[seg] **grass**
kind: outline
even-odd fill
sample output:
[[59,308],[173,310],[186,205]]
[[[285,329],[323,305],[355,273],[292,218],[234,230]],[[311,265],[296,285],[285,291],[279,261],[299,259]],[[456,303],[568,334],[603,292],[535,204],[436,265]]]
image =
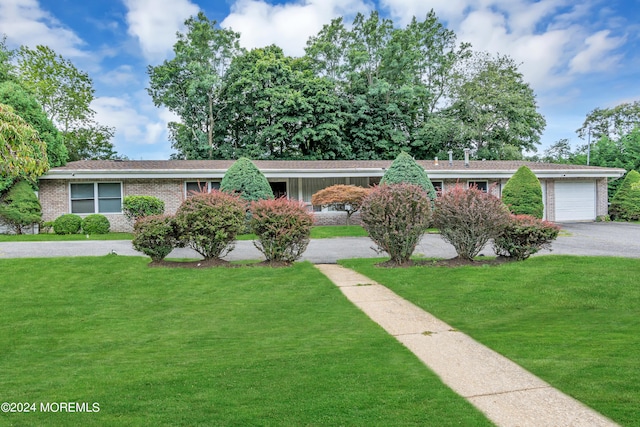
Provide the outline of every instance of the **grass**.
[[382,284],[436,316],[514,361],[563,391],[623,425],[640,425],[640,371],[638,363],[638,350],[640,346],[640,263],[635,259],[557,256],[541,256],[522,262],[490,267],[420,267],[388,269],[375,266],[376,260],[344,260],[344,265],[355,269]]
[[89,240],[132,240],[133,237],[131,233],[117,233],[97,234],[89,235],[81,234],[59,235],[52,233],[45,234],[28,234],[16,235],[0,234],[0,242],[26,242],[49,241],[66,241]]
[[491,424],[477,410],[441,383],[418,359],[344,298],[341,292],[310,264],[300,263],[288,268],[251,267],[207,270],[147,268],[147,258],[109,256],[92,258],[0,259],[0,402],[98,402],[100,413],[65,413],[1,414],[2,422],[11,425],[117,425],[122,426],[155,425],[188,426],[209,425],[242,426],[281,425],[451,425],[482,426]]
[[[19,242],[23,241],[27,242],[40,241],[62,241],[89,240],[132,240],[133,237],[131,233],[111,233],[100,235],[91,235],[87,238],[85,234],[58,235],[51,233],[46,234],[40,234],[30,235],[26,234],[20,235],[14,235],[0,234],[0,242]],[[352,225],[354,226],[316,226],[311,228],[311,239],[343,237],[364,237],[368,236],[367,232],[360,226]],[[236,240],[253,240],[256,238],[255,234],[243,234],[238,236]]]

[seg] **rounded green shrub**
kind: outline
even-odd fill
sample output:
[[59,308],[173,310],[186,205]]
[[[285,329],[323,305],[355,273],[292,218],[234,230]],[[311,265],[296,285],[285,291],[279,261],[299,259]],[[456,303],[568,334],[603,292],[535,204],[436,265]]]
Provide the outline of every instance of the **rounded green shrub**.
[[76,234],[80,232],[81,227],[82,223],[82,219],[80,216],[73,214],[63,214],[54,220],[53,228],[55,233],[60,235],[71,234]]
[[164,201],[154,196],[133,195],[123,197],[122,212],[128,218],[134,220],[134,221],[146,216],[157,215],[163,215],[165,207]]
[[7,193],[0,202],[0,222],[5,224],[17,234],[22,234],[22,229],[33,224],[40,223],[42,214],[39,200],[28,181],[20,180],[15,183],[7,192]]
[[401,152],[396,158],[380,180],[380,185],[406,183],[420,186],[428,195],[431,200],[435,200],[436,196],[436,191],[424,168],[417,164],[411,155],[405,152]]
[[164,215],[153,215],[151,216],[146,216],[138,220],[134,225],[133,239],[132,242],[134,249],[150,257],[154,261],[162,261],[178,244],[178,239],[176,223],[173,217]]
[[615,194],[611,202],[609,209],[609,214],[613,220],[632,221],[636,221],[640,220],[640,173],[635,170],[631,170],[626,175]]
[[107,234],[110,229],[110,223],[106,216],[99,214],[92,214],[87,216],[82,219],[81,227],[84,234]]
[[529,215],[513,215],[503,230],[498,236],[494,238],[494,250],[497,255],[511,258],[515,260],[524,260],[536,253],[541,249],[550,247],[552,241],[556,239],[560,231],[560,227],[554,224]]
[[461,185],[457,185],[444,193],[436,200],[433,218],[433,225],[439,229],[441,238],[453,245],[459,258],[469,260],[473,260],[489,241],[499,235],[510,220],[510,214],[507,208],[497,197],[473,187],[469,188]]
[[313,222],[313,216],[301,202],[289,200],[284,197],[272,200],[259,200],[251,203],[251,218],[250,222],[251,230],[257,235],[257,240],[254,244],[265,256],[268,262],[292,262],[298,259],[306,249],[310,240],[310,233]]
[[237,234],[244,230],[245,224],[246,204],[238,195],[224,193],[216,189],[209,193],[198,193],[191,196],[184,201],[176,212],[175,219],[180,240],[184,245],[193,249],[207,259],[220,258],[231,251]]
[[542,198],[542,190],[540,182],[534,173],[526,166],[521,166],[518,170],[507,182],[503,188],[502,193],[502,202],[509,208],[510,212],[516,215],[530,215],[537,218],[542,219],[544,210],[544,206]]
[[389,254],[391,262],[399,265],[408,262],[417,244],[429,225],[432,212],[432,204],[430,198],[423,188],[414,184],[402,183],[400,184],[383,185],[373,188],[363,200],[361,211],[362,222],[370,237],[381,250]]
[[239,194],[242,199],[249,202],[258,200],[269,199],[274,199],[273,192],[268,181],[262,172],[247,158],[241,158],[234,162],[229,168],[221,181],[220,188],[222,192],[233,194]]

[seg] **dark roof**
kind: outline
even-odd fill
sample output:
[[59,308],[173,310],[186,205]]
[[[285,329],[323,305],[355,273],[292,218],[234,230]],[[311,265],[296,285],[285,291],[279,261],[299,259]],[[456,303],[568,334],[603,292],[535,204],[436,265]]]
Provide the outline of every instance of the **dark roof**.
[[[163,171],[172,170],[176,171],[203,170],[227,170],[236,160],[123,160],[82,160],[68,163],[64,166],[52,168],[51,171]],[[543,171],[564,170],[613,170],[610,168],[581,165],[561,164],[521,161],[470,161],[467,168],[462,160],[456,160],[450,165],[447,160],[440,160],[437,165],[434,160],[418,160],[417,163],[424,167],[426,171],[463,170],[491,171],[502,170],[506,171],[515,170],[524,165],[533,170]],[[316,170],[377,169],[388,168],[393,160],[325,160],[321,161],[305,160],[256,160],[252,162],[261,170]]]

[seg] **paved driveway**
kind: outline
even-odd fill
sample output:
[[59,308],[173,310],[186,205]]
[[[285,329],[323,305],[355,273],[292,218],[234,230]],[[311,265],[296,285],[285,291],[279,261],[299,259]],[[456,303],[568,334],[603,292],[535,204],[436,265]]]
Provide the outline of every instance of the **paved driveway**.
[[[568,223],[562,225],[565,232],[553,243],[551,251],[545,250],[540,254],[555,254],[613,256],[640,258],[640,224],[614,223]],[[0,258],[75,256],[103,256],[113,251],[118,254],[139,256],[129,241],[72,241],[70,242],[0,242]],[[369,238],[337,238],[333,239],[316,239],[311,241],[302,259],[317,263],[335,263],[337,259],[350,258],[362,258],[384,256],[376,253],[373,248],[374,244]],[[456,255],[452,247],[438,235],[424,235],[414,253],[428,257],[451,258]],[[256,249],[251,241],[238,241],[235,249],[224,259],[237,260],[262,259],[262,254]],[[187,249],[175,249],[170,257],[190,258],[199,257],[194,251]],[[489,244],[482,253],[489,256],[493,254]]]

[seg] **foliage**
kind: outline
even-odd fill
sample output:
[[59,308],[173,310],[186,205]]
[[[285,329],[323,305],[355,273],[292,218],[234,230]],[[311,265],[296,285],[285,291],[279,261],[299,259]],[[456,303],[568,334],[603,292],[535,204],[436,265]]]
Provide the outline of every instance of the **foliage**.
[[435,200],[436,196],[436,192],[424,168],[418,165],[410,155],[402,151],[396,158],[388,169],[384,174],[379,185],[406,183],[418,185],[428,194],[431,200]]
[[178,239],[177,226],[174,217],[165,215],[150,215],[139,218],[135,223],[132,242],[134,249],[141,252],[150,257],[154,261],[162,261],[178,244]]
[[531,215],[537,218],[542,219],[544,211],[544,206],[542,198],[542,190],[540,182],[534,173],[526,166],[521,166],[511,178],[507,181],[502,190],[502,201],[509,209],[511,213],[518,215]]
[[635,221],[640,220],[640,173],[635,170],[631,170],[626,175],[622,183],[611,201],[609,208],[609,213],[614,220]]
[[485,193],[474,187],[466,188],[461,185],[457,185],[447,191],[436,200],[433,221],[433,226],[439,229],[442,238],[454,246],[459,258],[471,260],[478,254],[491,238],[497,237],[508,223],[510,216],[509,211],[499,199],[489,193]]
[[64,235],[69,234],[76,234],[80,232],[81,227],[82,223],[82,219],[79,215],[73,214],[63,214],[54,220],[53,229],[56,234]]
[[9,81],[0,83],[0,102],[11,106],[16,114],[36,130],[39,138],[45,143],[49,166],[53,167],[60,166],[65,164],[68,156],[64,141],[63,136],[48,117],[38,102],[26,89],[16,82]]
[[361,209],[362,221],[370,237],[381,250],[389,254],[391,263],[404,264],[408,261],[421,237],[429,225],[432,212],[431,202],[428,195],[421,186],[413,184],[402,183],[398,184],[383,185],[373,188],[364,200]]
[[310,238],[310,230],[313,223],[313,216],[301,202],[281,198],[271,200],[260,200],[251,203],[251,217],[250,224],[252,231],[257,235],[257,240],[254,244],[265,256],[267,261],[282,262],[292,262],[298,259],[307,248]]
[[158,215],[163,215],[165,207],[164,201],[154,196],[133,195],[123,197],[122,212],[129,219],[135,221],[145,216]]
[[181,205],[178,209],[175,216],[179,237],[182,243],[192,248],[206,259],[221,258],[233,249],[236,235],[243,231],[245,224],[245,202],[237,195],[224,193],[216,189],[208,193],[203,192],[190,195]]
[[0,221],[8,226],[17,234],[22,234],[22,228],[40,222],[42,214],[39,201],[30,184],[23,180],[15,182],[0,202]]
[[53,51],[50,47],[39,45],[34,49],[24,46],[18,50],[16,73],[19,81],[35,98],[45,111],[47,118],[57,126],[64,138],[65,152],[59,158],[50,154],[51,166],[58,166],[67,162],[67,152],[69,161],[85,159],[109,159],[117,157],[111,140],[116,129],[98,124],[95,120],[95,111],[89,106],[94,99],[93,82],[87,73],[76,68],[72,62]]
[[4,179],[9,179],[21,177],[34,181],[48,170],[49,166],[47,159],[46,146],[38,136],[37,131],[18,115],[14,113],[11,107],[0,103],[0,176]]
[[501,256],[510,257],[516,260],[525,260],[542,249],[550,247],[552,241],[556,239],[560,230],[559,226],[530,215],[513,215],[510,220],[500,234],[494,238],[493,246],[496,254]]
[[346,185],[338,184],[323,189],[312,195],[311,204],[317,206],[330,206],[337,210],[344,211],[347,213],[346,225],[348,225],[352,215],[360,209],[364,198],[368,194],[369,189],[352,185]]
[[83,233],[88,235],[97,234],[108,234],[110,227],[110,223],[107,217],[101,214],[90,214],[82,219],[81,227]]
[[181,120],[169,123],[172,147],[178,150],[179,156],[186,159],[204,159],[221,158],[217,151],[214,133],[218,116],[228,106],[220,99],[219,88],[233,58],[240,54],[242,50],[239,45],[239,34],[229,29],[220,28],[215,21],[211,21],[200,11],[197,16],[188,18],[185,22],[186,33],[178,33],[178,39],[173,47],[175,57],[155,67],[151,66],[147,68],[150,84],[148,92],[156,106],[164,106],[177,115]]
[[238,194],[244,200],[250,202],[265,199],[274,199],[273,192],[268,181],[264,175],[255,165],[252,161],[247,158],[240,158],[229,167],[221,181],[220,190],[227,193]]
[[506,56],[491,57],[487,54],[480,54],[471,58],[467,67],[469,76],[457,90],[455,103],[451,106],[451,113],[462,122],[464,138],[473,142],[475,154],[478,158],[497,159],[517,159],[522,157],[522,150],[534,150],[546,125],[544,117],[538,112],[534,92],[525,81],[514,60]]
[[620,104],[611,108],[597,108],[588,113],[581,127],[576,132],[579,137],[583,139],[588,136],[595,139],[606,137],[610,139],[617,140],[640,126],[640,101],[634,101]]

